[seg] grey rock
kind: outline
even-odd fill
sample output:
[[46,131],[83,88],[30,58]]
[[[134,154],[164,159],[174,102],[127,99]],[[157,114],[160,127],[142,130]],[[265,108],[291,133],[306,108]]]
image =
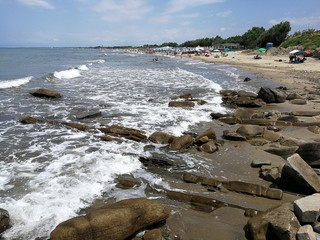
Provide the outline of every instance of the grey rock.
[[320,215],[320,194],[318,193],[311,195],[294,201],[294,211],[300,222],[307,223],[312,223],[316,222],[316,221]]
[[300,145],[298,150],[297,151],[297,152],[310,166],[315,167],[320,167],[320,143],[316,143],[311,142],[313,143],[308,143]]
[[280,181],[280,185],[285,188],[297,192],[307,194],[311,194],[315,193],[320,192],[320,178],[315,172],[297,153],[287,159],[287,163],[283,166]]
[[251,237],[254,240],[269,240],[273,239],[290,240],[296,240],[296,234],[299,229],[301,225],[296,217],[293,212],[293,207],[291,203],[285,203],[281,205],[273,208],[272,208],[253,217],[249,219],[247,226]]
[[317,238],[315,232],[314,233],[313,229],[311,225],[304,225],[303,227],[302,225],[298,231],[296,236],[297,240],[317,240]]

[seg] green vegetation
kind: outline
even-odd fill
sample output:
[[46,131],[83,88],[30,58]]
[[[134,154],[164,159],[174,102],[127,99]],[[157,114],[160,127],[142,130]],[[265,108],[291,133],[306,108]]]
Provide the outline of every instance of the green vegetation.
[[274,46],[278,46],[283,42],[284,42],[287,37],[289,32],[291,31],[291,27],[289,22],[287,20],[286,22],[282,22],[276,25],[275,25],[268,30],[264,32],[261,34],[260,35],[257,41],[257,43],[259,47],[266,46],[266,45],[268,42],[272,42]]
[[313,50],[320,47],[320,31],[316,31],[315,29],[309,29],[302,32],[295,32],[292,36],[288,36],[288,34],[291,30],[290,22],[286,21],[275,25],[270,28],[271,29],[266,30],[262,27],[253,27],[242,35],[233,36],[225,39],[218,35],[214,37],[210,38],[204,38],[192,40],[189,40],[181,44],[180,45],[174,42],[170,42],[164,43],[160,45],[145,45],[142,47],[150,47],[150,48],[167,46],[174,47],[195,47],[199,45],[204,47],[219,46],[222,44],[236,43],[247,49],[253,49],[267,46],[265,45],[269,42],[273,43],[273,46],[278,47],[288,47],[293,46],[302,45],[304,49]]
[[314,29],[309,29],[301,32],[297,32],[291,36],[287,38],[287,40],[283,42],[280,46],[285,48],[293,46],[301,46],[305,49],[311,50],[315,50],[315,49],[320,47],[320,31],[318,31]]

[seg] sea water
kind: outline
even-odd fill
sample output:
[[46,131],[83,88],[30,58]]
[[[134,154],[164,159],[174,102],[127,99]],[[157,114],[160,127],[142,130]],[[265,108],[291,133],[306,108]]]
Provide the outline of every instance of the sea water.
[[[8,209],[12,222],[12,227],[3,233],[4,239],[33,239],[39,236],[48,236],[57,224],[77,215],[81,209],[85,208],[103,196],[118,199],[145,196],[145,184],[135,189],[127,191],[115,191],[114,180],[117,175],[130,173],[137,177],[143,178],[150,185],[166,187],[166,181],[156,174],[147,172],[139,161],[139,156],[149,156],[153,154],[145,149],[146,144],[127,140],[120,142],[104,142],[99,139],[100,132],[82,132],[56,125],[42,124],[23,125],[19,120],[22,116],[29,115],[61,122],[79,122],[75,117],[77,113],[94,110],[102,112],[102,116],[80,122],[95,128],[115,124],[144,131],[148,136],[156,131],[162,131],[178,136],[200,122],[210,121],[210,112],[224,112],[228,111],[221,104],[220,89],[246,89],[255,91],[256,87],[245,84],[242,79],[249,74],[227,65],[221,65],[188,59],[159,56],[159,62],[152,62],[152,55],[112,50],[85,48],[16,48],[14,49],[0,49],[0,194],[0,208]],[[192,93],[193,97],[208,101],[205,105],[198,105],[191,109],[177,108],[169,108],[168,104],[171,98],[186,93]],[[35,98],[29,93],[39,88],[47,88],[56,90],[64,96],[57,100]],[[179,154],[180,160],[190,167],[199,164],[191,155]],[[158,147],[151,151],[160,151]]]

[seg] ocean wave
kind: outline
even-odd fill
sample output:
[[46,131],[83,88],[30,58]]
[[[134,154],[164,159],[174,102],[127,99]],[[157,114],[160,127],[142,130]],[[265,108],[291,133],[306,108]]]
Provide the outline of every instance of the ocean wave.
[[54,72],[54,74],[53,74],[55,78],[60,79],[70,79],[78,77],[81,75],[80,72],[80,70],[75,68],[72,68],[72,69],[60,71],[61,72]]
[[83,71],[86,71],[90,69],[86,66],[88,65],[81,65],[76,68]]
[[0,81],[0,89],[5,89],[14,87],[18,87],[22,85],[27,84],[33,77],[34,76],[30,76],[26,77],[17,79]]

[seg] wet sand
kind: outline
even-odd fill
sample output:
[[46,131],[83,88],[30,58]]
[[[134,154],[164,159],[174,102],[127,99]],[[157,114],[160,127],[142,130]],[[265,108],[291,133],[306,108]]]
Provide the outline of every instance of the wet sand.
[[[202,185],[175,180],[170,183],[170,187],[186,193],[207,197],[221,201],[228,205],[212,210],[190,204],[168,199],[164,201],[173,211],[166,224],[171,233],[171,239],[198,240],[205,240],[212,239],[219,240],[226,239],[231,240],[246,239],[244,227],[249,218],[245,216],[245,209],[252,209],[263,211],[285,202],[291,202],[302,197],[302,195],[290,192],[284,192],[282,200],[277,200],[229,191],[209,191]],[[191,57],[216,64],[229,64],[249,72],[253,73],[262,78],[269,79],[282,86],[288,88],[287,93],[298,93],[308,99],[307,105],[295,105],[288,102],[277,104],[269,104],[257,110],[278,111],[282,113],[294,111],[311,111],[320,110],[320,100],[313,96],[312,91],[320,90],[320,61],[309,57],[306,62],[301,64],[290,64],[285,56],[272,56],[262,55],[262,59],[258,60],[253,59],[253,55],[242,53],[235,54],[229,53],[228,57],[219,58],[196,56]],[[266,181],[259,177],[259,168],[251,168],[251,162],[256,159],[265,159],[270,160],[273,166],[282,166],[286,161],[281,157],[268,153],[263,150],[277,143],[270,143],[262,147],[252,145],[247,142],[225,141],[218,151],[211,154],[200,152],[194,149],[189,150],[205,167],[198,167],[190,173],[205,177],[231,181],[243,181],[268,186],[272,183]],[[280,132],[285,137],[307,142],[320,140],[320,135],[311,132],[305,127],[295,127],[291,126],[282,128]],[[196,127],[195,132],[199,133],[212,126],[215,130],[219,139],[221,139],[223,130],[236,130],[240,125],[229,125],[216,120]],[[173,238],[174,234],[178,238]]]

